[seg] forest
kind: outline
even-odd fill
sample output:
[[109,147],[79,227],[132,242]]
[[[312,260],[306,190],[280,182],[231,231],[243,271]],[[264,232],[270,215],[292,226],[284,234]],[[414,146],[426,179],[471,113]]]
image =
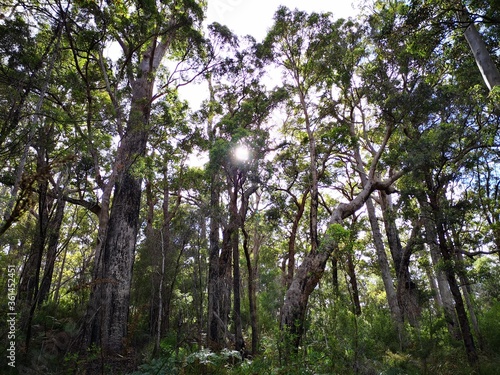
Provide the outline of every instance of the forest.
[[[410,374],[498,374],[500,366],[500,67],[500,2],[483,0],[379,0],[360,2],[359,16],[348,18],[279,6],[263,40],[236,34],[223,23],[206,24],[207,0],[0,0],[0,38],[0,373],[25,375],[44,374],[182,374],[273,375],[340,374],[385,375]],[[188,87],[201,98],[199,107],[180,95]]]

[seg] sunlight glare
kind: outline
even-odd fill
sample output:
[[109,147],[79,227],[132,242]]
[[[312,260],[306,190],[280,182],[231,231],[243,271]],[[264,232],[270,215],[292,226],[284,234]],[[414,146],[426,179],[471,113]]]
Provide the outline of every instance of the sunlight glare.
[[239,145],[235,148],[234,153],[234,155],[237,160],[242,161],[248,161],[250,157],[250,151],[248,147],[244,145]]

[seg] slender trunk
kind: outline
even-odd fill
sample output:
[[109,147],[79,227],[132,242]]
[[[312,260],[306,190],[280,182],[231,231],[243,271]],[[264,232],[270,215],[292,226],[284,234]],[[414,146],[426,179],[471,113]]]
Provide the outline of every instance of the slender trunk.
[[206,247],[207,230],[206,225],[207,224],[204,215],[200,215],[200,228],[201,228],[198,242],[198,246],[196,246],[196,265],[195,270],[197,271],[193,273],[194,285],[195,289],[193,292],[195,306],[197,306],[197,336],[198,350],[200,350],[203,346],[202,336],[204,331],[204,310],[205,288],[203,280],[205,280],[203,263],[205,262],[205,258],[202,255],[201,249],[205,249]]
[[[258,278],[257,271],[258,273],[258,261],[261,243],[262,245],[263,236],[258,229],[258,222],[254,226],[252,235],[253,241],[253,245],[250,252],[250,236],[246,229],[243,221],[242,226],[242,231],[244,236],[243,247],[246,260],[248,275],[248,293],[250,314],[251,328],[252,333],[251,352],[252,356],[256,356],[258,349],[259,335],[258,324],[256,285]],[[257,211],[260,201],[261,196],[258,192],[255,204],[255,210]],[[246,213],[246,208],[244,210]]]
[[428,279],[434,298],[434,305],[437,311],[439,311],[443,308],[443,304],[438,286],[438,282],[436,277],[433,271],[432,267],[433,266],[429,263],[424,266],[426,275]]
[[235,350],[239,352],[243,351],[245,344],[243,338],[242,332],[241,309],[241,301],[240,284],[241,280],[240,276],[239,257],[240,259],[239,248],[239,234],[237,229],[233,234],[232,238],[233,258],[233,296],[234,300],[233,303],[233,318],[235,341]]
[[[298,91],[299,98],[309,142],[309,175],[310,181],[309,190],[311,197],[310,202],[309,215],[310,257],[306,257],[297,271],[297,276],[288,281],[288,288],[282,308],[281,313],[280,325],[281,329],[284,334],[285,356],[289,358],[290,350],[297,352],[304,330],[304,321],[306,313],[308,300],[309,296],[321,278],[331,251],[329,250],[322,254],[318,254],[319,243],[318,230],[318,211],[319,203],[318,180],[317,158],[316,141],[306,101],[306,93],[303,88],[300,79],[298,71],[294,71],[294,76]],[[304,265],[309,263],[310,260],[311,271],[315,274],[313,277],[304,277]]]
[[[457,272],[461,285],[461,289],[467,308],[475,335],[480,349],[482,349],[482,337],[477,318],[474,305],[471,296],[471,289],[470,287],[471,283],[467,275],[466,270],[464,264],[463,255],[459,252],[452,251],[455,253],[456,264],[458,265],[459,269]],[[458,235],[454,233],[454,237],[458,239],[454,243],[450,242],[453,249],[458,244],[459,248],[460,246]]]
[[[256,278],[254,266],[253,266],[249,247],[250,237],[248,233],[243,226],[242,231],[244,236],[243,247],[247,266],[248,278],[248,293],[250,314],[251,330],[251,335],[252,339],[251,344],[251,351],[253,357],[257,354],[258,344],[258,323],[257,321],[258,317],[257,313],[256,294]],[[257,239],[258,234],[254,233],[254,249],[252,252],[254,255],[254,260],[257,252],[255,248],[259,246],[258,244],[259,240]]]
[[332,283],[335,294],[337,297],[339,294],[339,289],[338,268],[338,256],[336,253],[338,249],[336,249],[332,255],[331,259],[332,267]]
[[432,216],[432,223],[435,229],[437,244],[444,263],[443,265],[444,271],[455,306],[456,316],[458,320],[461,335],[469,363],[474,366],[478,361],[478,356],[473,337],[471,332],[466,310],[456,277],[454,266],[454,257],[448,243],[444,221],[440,208],[437,194],[431,183],[429,178],[427,178],[427,185],[430,192],[428,196],[429,200],[428,204],[429,210]]
[[471,50],[479,70],[488,89],[492,90],[494,86],[500,85],[500,73],[491,56],[486,46],[482,37],[479,33],[474,23],[471,19],[464,6],[463,10],[458,12],[458,19],[467,26],[464,32],[464,36]]
[[[367,198],[365,203],[367,210],[373,237],[378,263],[385,289],[391,315],[394,323],[398,330],[400,337],[402,337],[403,331],[403,318],[400,307],[398,303],[397,296],[390,271],[389,264],[385,250],[385,247],[382,239],[382,235],[376,214],[375,207],[371,198]],[[359,148],[354,148],[354,154],[356,162],[356,168],[362,184],[364,187],[368,182],[368,176],[365,171],[363,162]],[[350,132],[352,137],[356,137],[356,132],[353,124],[350,125]]]
[[41,282],[38,300],[38,304],[41,304],[47,300],[52,283],[52,281],[55,263],[57,256],[57,248],[59,243],[60,231],[64,216],[65,202],[61,197],[59,197],[56,204],[56,210],[54,215],[49,222],[48,233],[49,231],[48,239],[47,252],[43,277]]
[[[160,231],[161,239],[160,237],[161,245],[161,254],[160,273],[159,277],[160,277],[158,288],[158,306],[157,321],[156,330],[155,337],[156,335],[155,343],[154,352],[153,350],[154,355],[158,355],[160,348],[161,334],[163,310],[162,311],[163,305],[163,284],[165,272],[165,253],[166,255],[165,246],[165,242],[163,234],[163,230]],[[167,321],[169,320],[169,316],[167,314]]]
[[[49,169],[46,157],[46,146],[47,136],[43,134],[37,147],[37,160],[38,192],[38,215],[36,229],[30,250],[22,271],[17,300],[18,300],[22,314],[21,323],[21,329],[26,331],[26,338],[25,340],[26,350],[28,350],[31,338],[31,324],[37,304],[39,293],[40,272],[41,268],[43,254],[45,247],[49,222],[48,201],[48,177]],[[44,129],[40,129],[41,134]]]
[[386,295],[392,319],[398,330],[400,337],[402,337],[403,331],[403,315],[400,308],[396,291],[394,286],[386,253],[384,243],[383,243],[381,230],[379,226],[374,205],[371,198],[367,200],[366,205],[369,219],[372,231],[374,244],[377,256],[377,259],[380,270],[386,293]]
[[413,242],[419,231],[419,225],[414,224],[411,236],[405,248],[401,245],[398,229],[396,225],[396,217],[392,203],[391,196],[382,191],[379,193],[384,224],[387,239],[396,272],[397,282],[397,290],[396,288],[397,299],[401,312],[411,325],[416,326],[421,313],[419,302],[418,291],[414,282],[413,282],[409,271],[410,259],[412,252]]
[[425,238],[429,248],[432,262],[435,273],[438,288],[440,297],[441,306],[443,310],[445,319],[448,325],[448,329],[452,337],[456,339],[460,337],[459,327],[453,301],[453,297],[450,290],[446,275],[442,267],[443,259],[438,244],[438,239],[435,225],[431,216],[432,214],[428,203],[423,198],[419,198],[419,203],[423,213],[422,218],[425,231]]
[[465,348],[468,360],[471,365],[475,365],[478,361],[478,356],[473,337],[471,332],[469,323],[462,296],[455,276],[455,272],[453,268],[453,257],[447,245],[444,227],[442,223],[438,223],[437,226],[439,245],[443,259],[446,263],[445,270],[446,275],[455,304],[456,311]]
[[217,310],[219,314],[216,318],[219,322],[219,330],[218,337],[220,338],[222,346],[219,349],[227,347],[227,343],[226,339],[230,337],[228,329],[230,320],[232,280],[232,255],[233,251],[231,239],[233,231],[231,223],[223,231],[223,235],[221,251],[219,259],[219,272],[217,278],[217,285],[219,296]]
[[350,250],[347,255],[347,271],[349,278],[350,287],[351,295],[353,306],[353,312],[356,316],[360,316],[362,312],[361,310],[361,306],[360,302],[358,285],[357,280],[353,258],[353,254]]
[[59,303],[60,294],[60,290],[62,282],[63,272],[65,268],[67,253],[67,246],[65,246],[65,248],[63,252],[63,255],[59,272],[56,284],[54,290],[54,295],[53,300],[56,305],[60,304]]
[[218,349],[223,346],[223,338],[220,334],[222,328],[220,325],[220,313],[219,309],[221,296],[221,292],[219,286],[219,243],[220,239],[219,233],[220,223],[218,210],[219,202],[219,190],[215,175],[212,175],[210,185],[210,220],[209,243],[209,264],[208,287],[208,324],[207,347],[214,349]]

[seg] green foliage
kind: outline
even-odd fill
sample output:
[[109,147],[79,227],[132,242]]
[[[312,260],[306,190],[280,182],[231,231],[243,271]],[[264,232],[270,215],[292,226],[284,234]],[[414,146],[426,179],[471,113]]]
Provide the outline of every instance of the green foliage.
[[480,326],[484,341],[487,348],[491,353],[499,353],[500,349],[500,300],[495,300],[492,304],[490,308],[483,312],[480,322],[481,322],[481,326]]
[[349,239],[351,236],[351,232],[350,230],[345,228],[342,224],[335,223],[328,226],[326,233],[326,236],[331,238],[334,242],[338,243],[342,243]]

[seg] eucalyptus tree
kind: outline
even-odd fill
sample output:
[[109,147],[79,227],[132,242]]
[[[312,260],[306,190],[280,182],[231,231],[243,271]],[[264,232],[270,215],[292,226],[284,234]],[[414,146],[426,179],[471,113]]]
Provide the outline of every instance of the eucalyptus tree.
[[[10,191],[2,205],[2,221],[0,233],[6,233],[30,208],[31,214],[25,221],[35,220],[36,224],[30,243],[21,254],[26,257],[20,273],[18,296],[21,328],[24,332],[28,349],[31,338],[31,323],[37,307],[48,300],[53,278],[65,208],[64,194],[69,185],[69,175],[72,168],[65,165],[74,159],[70,150],[74,141],[68,125],[70,119],[61,108],[57,99],[69,91],[65,83],[64,74],[59,74],[67,67],[68,56],[64,51],[61,22],[48,7],[38,4],[18,4],[13,6],[1,21],[2,49],[2,83],[9,86],[2,89],[2,94],[9,94],[3,98],[1,133],[3,192]],[[10,45],[11,51],[5,50]]]
[[[97,186],[102,190],[99,217],[98,243],[95,254],[92,290],[83,330],[84,345],[98,344],[108,353],[122,352],[127,331],[130,286],[139,221],[139,210],[141,201],[142,179],[140,166],[145,155],[151,125],[150,120],[152,102],[166,92],[174,88],[168,74],[162,81],[162,61],[167,54],[176,55],[181,59],[192,56],[201,39],[198,31],[203,15],[203,4],[194,0],[179,3],[141,2],[98,4],[94,2],[69,4],[59,2],[58,13],[64,25],[65,35],[74,58],[74,68],[77,73],[77,78],[86,89],[82,99],[87,105],[87,139],[95,170]],[[100,83],[101,93],[106,96],[114,116],[103,119],[112,132],[119,140],[106,177],[102,176],[99,151],[92,142],[92,133],[95,119],[92,112],[95,102],[95,93],[93,83],[96,77]],[[104,49],[113,43],[121,49],[119,59],[115,62],[104,59]]]
[[[261,64],[254,54],[255,42],[250,36],[240,42],[225,28],[218,25],[212,25],[213,31],[218,33],[218,42],[224,42],[222,46],[225,50],[216,69],[210,73],[209,80],[210,98],[201,114],[207,124],[210,160],[207,169],[210,179],[211,188],[210,209],[211,214],[209,276],[209,345],[215,348],[225,347],[228,339],[234,341],[236,350],[242,351],[244,345],[241,323],[241,293],[239,287],[241,282],[240,261],[240,232],[244,228],[251,196],[256,193],[260,185],[266,180],[265,171],[261,168],[265,155],[269,150],[267,121],[270,113],[282,98],[282,90],[268,92],[260,82],[263,72]],[[232,300],[234,334],[227,333]],[[221,202],[227,203],[227,212],[221,208]],[[218,237],[219,227],[222,231],[222,239]],[[254,294],[249,292],[250,299],[254,299]],[[256,331],[255,321],[251,328]],[[256,338],[252,347],[256,349]],[[256,301],[251,301],[253,308]],[[245,154],[239,154],[238,150]]]
[[[361,208],[374,190],[387,190],[400,175],[399,170],[386,180],[382,180],[384,176],[378,173],[379,163],[392,132],[392,128],[383,124],[374,125],[384,136],[369,163],[366,182],[349,202],[341,203],[330,209],[328,229],[320,236],[318,222],[319,190],[320,179],[330,175],[336,177],[333,159],[342,164],[346,162],[354,166],[352,150],[356,145],[356,140],[350,133],[350,125],[354,117],[344,115],[350,111],[342,100],[350,89],[361,94],[355,88],[356,67],[365,55],[361,32],[353,22],[340,20],[333,23],[329,14],[307,14],[303,12],[289,10],[282,7],[276,12],[274,24],[263,45],[283,72],[284,87],[290,91],[290,104],[297,128],[302,130],[302,141],[308,145],[308,177],[310,193],[309,210],[309,250],[296,270],[287,290],[281,312],[281,326],[290,347],[286,349],[285,355],[298,349],[304,329],[304,321],[309,297],[319,282],[325,270],[326,264],[342,235],[341,222]],[[333,98],[332,85],[336,86],[341,94],[339,98]],[[341,177],[337,177],[337,183],[344,183]]]
[[[477,149],[487,149],[494,146],[497,119],[486,99],[484,90],[479,87],[480,77],[477,73],[473,56],[466,53],[467,47],[456,35],[456,13],[464,10],[462,4],[423,2],[413,2],[409,4],[401,2],[391,3],[379,2],[379,12],[372,15],[371,20],[374,25],[377,19],[382,20],[380,26],[374,34],[385,50],[393,51],[392,58],[387,57],[388,62],[393,61],[400,66],[407,66],[406,73],[395,77],[407,90],[406,94],[398,97],[399,102],[409,104],[401,107],[411,109],[405,113],[393,111],[389,114],[402,120],[403,138],[397,138],[400,155],[407,155],[406,167],[413,172],[400,185],[403,200],[409,194],[418,200],[421,212],[420,219],[423,230],[423,239],[427,244],[435,269],[439,292],[438,301],[442,306],[452,335],[462,338],[470,364],[476,364],[478,357],[464,301],[468,299],[467,289],[460,291],[458,280],[462,269],[455,245],[461,241],[452,240],[453,215],[449,216],[450,198],[458,195],[450,192],[450,187],[468,173],[471,158]],[[437,21],[432,16],[433,12],[440,13]],[[393,37],[396,30],[401,30],[397,38]],[[469,311],[470,316],[474,321],[474,311]],[[386,90],[390,95],[394,91]],[[386,101],[392,98],[388,95]]]
[[[488,2],[482,1],[452,0],[441,1],[427,0],[413,0],[409,2],[396,2],[378,1],[374,14],[381,14],[392,8],[406,9],[401,13],[401,23],[397,27],[401,26],[402,35],[409,34],[428,28],[441,38],[442,45],[446,48],[455,43],[467,45],[467,55],[473,57],[477,67],[476,76],[481,77],[489,90],[500,84],[500,73],[498,67],[498,60],[496,56],[496,34],[498,30],[499,12],[498,6],[493,5]],[[455,55],[458,64],[461,59],[460,55]]]

